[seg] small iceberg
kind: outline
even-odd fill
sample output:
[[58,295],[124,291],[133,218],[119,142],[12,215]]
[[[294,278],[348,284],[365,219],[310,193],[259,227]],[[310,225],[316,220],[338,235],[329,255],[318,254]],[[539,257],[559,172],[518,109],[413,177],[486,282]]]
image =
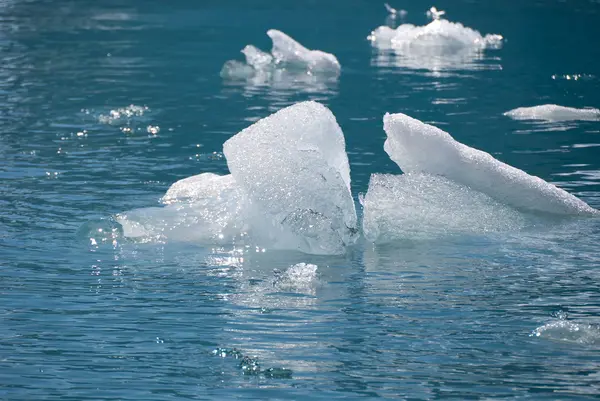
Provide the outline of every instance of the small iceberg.
[[529,107],[522,107],[514,109],[502,114],[516,120],[539,120],[545,122],[581,121],[600,121],[600,110],[595,108],[583,108],[581,109],[561,106],[554,104],[548,104]]
[[438,128],[424,123],[401,113],[393,114],[384,115],[384,129],[387,135],[384,148],[392,160],[406,173],[421,173],[441,176],[476,191],[480,192],[501,203],[523,211],[561,215],[572,215],[585,216],[598,215],[599,211],[591,207],[578,198],[538,177],[532,176],[521,170],[497,160],[488,153],[472,148],[454,140],[449,134]]
[[247,78],[256,75],[272,74],[274,71],[283,69],[301,74],[316,75],[314,74],[339,76],[341,68],[340,64],[335,55],[318,50],[312,50],[308,49],[283,32],[271,28],[267,33],[273,43],[270,55],[252,45],[248,45],[241,51],[247,59],[245,63],[235,60],[226,61],[220,74],[223,79]]
[[193,241],[203,243],[236,243],[268,245],[271,249],[286,249],[315,254],[343,254],[347,246],[355,242],[358,235],[358,225],[355,207],[350,190],[350,169],[346,153],[344,136],[331,111],[321,104],[314,102],[303,102],[283,109],[245,129],[224,143],[224,152],[231,175],[220,176],[209,172],[181,180],[173,184],[161,199],[165,206],[139,209],[117,215],[116,220],[122,225],[125,236],[143,241]]
[[496,34],[489,34],[482,36],[478,31],[450,21],[440,18],[442,14],[436,10],[437,14],[433,21],[424,26],[416,26],[412,24],[403,24],[394,29],[387,26],[381,26],[374,30],[368,37],[374,47],[380,51],[392,51],[399,56],[395,63],[400,67],[416,69],[427,69],[433,71],[473,68],[473,63],[482,57],[482,52],[487,49],[497,49],[502,46],[503,36]]

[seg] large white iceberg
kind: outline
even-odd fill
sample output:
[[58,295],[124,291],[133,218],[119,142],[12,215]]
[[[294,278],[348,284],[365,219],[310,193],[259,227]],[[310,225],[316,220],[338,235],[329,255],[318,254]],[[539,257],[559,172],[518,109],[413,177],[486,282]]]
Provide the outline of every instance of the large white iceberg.
[[266,32],[273,42],[271,54],[265,52],[252,45],[247,45],[242,51],[246,59],[246,64],[233,59],[226,62],[221,71],[221,76],[226,79],[247,78],[256,75],[262,77],[269,76],[282,69],[293,71],[297,74],[320,75],[339,75],[341,67],[336,57],[332,54],[317,50],[308,49],[283,32],[272,29]]
[[522,107],[514,109],[504,113],[504,115],[516,120],[541,120],[547,122],[576,121],[600,121],[600,110],[595,108],[585,108],[581,109],[556,105],[557,104],[548,104],[529,107]]
[[350,188],[350,170],[346,152],[344,136],[332,113],[324,106],[315,102],[302,102],[286,108],[253,124],[224,143],[224,152],[228,166],[237,183],[249,197],[253,211],[251,219],[256,222],[253,227],[261,227],[261,234],[266,236],[268,242],[282,248],[293,248],[312,253],[343,253],[345,246],[355,241],[357,232],[357,218]]
[[400,175],[372,174],[367,193],[362,201],[363,207],[363,230],[365,238],[372,242],[383,243],[401,239],[419,240],[436,238],[442,236],[489,233],[520,229],[525,223],[523,215],[511,208],[498,202],[486,195],[440,176],[418,173]]
[[382,51],[391,50],[399,57],[395,60],[396,65],[417,69],[422,68],[434,71],[469,68],[476,60],[480,59],[484,49],[495,49],[501,47],[504,38],[497,34],[488,34],[483,36],[476,30],[466,27],[459,23],[452,22],[442,19],[436,19],[424,26],[416,26],[412,24],[403,24],[394,29],[387,26],[381,26],[374,30],[368,37],[374,47]]
[[392,160],[406,173],[423,173],[441,176],[476,191],[483,193],[501,203],[526,211],[565,215],[597,215],[598,211],[567,192],[539,178],[528,174],[521,170],[501,162],[485,152],[467,146],[454,140],[449,134],[436,127],[426,124],[402,113],[384,115],[384,127],[387,137],[384,148]]
[[273,249],[289,249],[316,254],[343,254],[346,246],[356,241],[358,231],[356,212],[350,189],[350,170],[345,148],[344,136],[332,113],[324,106],[315,102],[303,102],[281,110],[245,129],[225,142],[224,151],[231,174],[223,176],[206,173],[181,180],[172,185],[161,200],[167,206],[140,209],[117,215],[117,220],[123,227],[125,236],[142,240],[163,241],[171,240],[216,243],[243,241],[245,245],[252,244]]

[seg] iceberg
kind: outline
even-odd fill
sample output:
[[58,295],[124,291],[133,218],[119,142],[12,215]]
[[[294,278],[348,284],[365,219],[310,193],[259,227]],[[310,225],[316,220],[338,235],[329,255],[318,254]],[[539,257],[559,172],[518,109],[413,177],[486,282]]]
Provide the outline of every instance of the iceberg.
[[332,54],[317,50],[310,50],[306,48],[286,34],[275,29],[271,29],[266,33],[272,40],[273,44],[271,52],[275,60],[275,64],[282,64],[305,68],[312,72],[328,72],[339,73],[341,67],[339,62],[336,57]]
[[524,211],[563,215],[598,215],[599,212],[571,194],[539,178],[528,174],[521,170],[501,162],[485,152],[467,146],[455,140],[447,132],[400,113],[392,114],[387,113],[384,117],[384,129],[387,135],[384,148],[392,160],[406,173],[420,173],[441,176],[456,183],[482,193],[499,202]]
[[124,236],[142,241],[191,241],[205,243],[234,243],[243,240],[245,244],[259,244],[274,249],[290,249],[315,254],[343,254],[347,245],[354,243],[358,234],[356,211],[350,189],[350,171],[343,134],[332,113],[324,106],[315,102],[303,102],[283,109],[243,130],[224,143],[224,152],[231,175],[205,173],[183,179],[173,184],[161,199],[164,206],[139,209],[117,215],[115,220],[122,225]]
[[459,23],[452,22],[442,19],[436,19],[424,26],[416,26],[412,24],[402,24],[395,29],[385,26],[381,26],[374,30],[368,37],[374,47],[381,51],[392,50],[399,58],[395,61],[397,66],[418,69],[422,68],[434,71],[472,68],[475,61],[482,58],[482,52],[487,49],[496,49],[502,47],[503,37],[497,34],[488,34],[483,36],[476,30],[466,27]]
[[579,121],[600,121],[600,110],[595,108],[583,108],[581,109],[561,106],[554,104],[548,104],[529,107],[522,107],[514,109],[502,114],[516,120],[541,120],[546,122]]
[[440,176],[418,173],[410,173],[401,175],[375,174],[371,176],[367,193],[363,200],[363,232],[366,239],[372,242],[381,243],[403,239],[422,240],[457,234],[463,235],[499,232],[523,228],[525,222],[522,214],[511,208],[498,202],[486,195]]
[[350,189],[350,171],[343,134],[333,114],[323,105],[310,101],[295,104],[261,120],[224,142],[224,152],[229,169],[236,182],[248,196],[251,207],[251,217],[255,233],[278,248],[297,249],[308,253],[337,254],[345,252],[345,246],[354,243],[357,235],[357,217]]
[[221,78],[232,79],[250,77],[254,75],[270,75],[276,70],[284,69],[293,71],[299,74],[318,75],[339,75],[341,69],[340,64],[336,57],[332,54],[317,50],[308,49],[283,32],[273,29],[266,32],[272,41],[272,47],[271,54],[265,52],[252,45],[247,45],[241,52],[245,55],[246,64],[236,60],[227,61],[221,71]]

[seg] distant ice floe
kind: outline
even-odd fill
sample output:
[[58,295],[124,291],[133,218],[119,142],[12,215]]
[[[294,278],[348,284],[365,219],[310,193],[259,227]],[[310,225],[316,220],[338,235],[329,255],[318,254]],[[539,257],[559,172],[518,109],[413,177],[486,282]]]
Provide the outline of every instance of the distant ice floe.
[[357,239],[358,232],[356,212],[350,189],[350,170],[345,148],[344,136],[332,113],[324,106],[315,102],[303,102],[289,107],[259,121],[228,140],[224,145],[224,152],[231,174],[223,176],[207,173],[184,179],[173,184],[161,200],[167,206],[134,210],[116,216],[117,221],[123,226],[124,236],[151,241],[182,240],[208,243],[235,242],[266,244],[273,249],[289,249],[318,254],[340,254]]
[[516,120],[539,120],[545,122],[581,121],[600,121],[600,110],[595,108],[585,108],[581,109],[562,106],[554,104],[548,104],[530,107],[522,107],[514,109],[504,113],[504,115]]
[[476,30],[466,27],[459,23],[450,22],[440,17],[445,13],[432,7],[429,12],[433,21],[424,26],[416,26],[412,24],[403,24],[394,29],[387,26],[381,26],[374,30],[368,37],[374,47],[380,51],[392,51],[398,56],[394,61],[397,66],[414,69],[424,69],[435,71],[477,68],[473,64],[482,57],[482,52],[487,49],[497,49],[501,47],[503,42],[503,36],[496,34],[488,34],[483,36]]
[[[223,79],[248,79],[254,77],[267,81],[272,76],[275,80],[280,75],[276,72],[283,70],[294,73],[294,75],[312,75],[338,76],[341,69],[340,63],[334,55],[321,51],[308,49],[281,31],[272,29],[267,32],[273,43],[270,55],[252,45],[248,45],[241,51],[247,59],[245,63],[235,60],[226,61],[220,74]],[[291,79],[295,78],[288,73],[284,75]]]

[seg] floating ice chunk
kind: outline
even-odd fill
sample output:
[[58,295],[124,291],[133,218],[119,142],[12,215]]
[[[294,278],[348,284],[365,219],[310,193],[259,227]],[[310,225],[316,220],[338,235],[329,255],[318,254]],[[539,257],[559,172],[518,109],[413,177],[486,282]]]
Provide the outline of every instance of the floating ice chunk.
[[242,78],[251,76],[255,74],[264,75],[270,75],[281,67],[305,74],[312,74],[339,75],[341,67],[336,57],[332,54],[316,50],[309,50],[281,31],[272,29],[266,32],[273,42],[271,55],[251,45],[247,45],[242,51],[246,58],[246,64],[233,60],[227,61],[221,71],[221,77],[226,78]]
[[532,332],[530,336],[533,337],[540,337],[555,341],[560,341],[585,345],[600,345],[600,326],[596,326],[588,324],[569,321],[562,319],[560,319],[539,327]]
[[223,197],[229,191],[235,190],[235,181],[232,175],[227,175],[223,176],[212,173],[203,173],[201,174],[185,178],[176,182],[168,189],[166,193],[161,199],[162,203],[168,204],[185,201],[190,202],[194,202],[203,199],[211,199]]
[[514,109],[504,113],[504,115],[516,120],[540,120],[548,122],[574,121],[578,120],[585,121],[600,121],[600,110],[593,108],[586,108],[580,109],[561,106],[553,104],[548,104],[530,107],[522,107]]
[[225,142],[224,153],[230,170],[236,181],[249,197],[254,209],[253,232],[261,231],[277,248],[296,249],[310,253],[335,254],[343,253],[345,246],[356,241],[357,218],[350,190],[350,172],[343,134],[332,113],[324,106],[315,102],[302,102],[286,108],[253,124]]
[[461,69],[483,68],[472,64],[477,60],[482,58],[482,50],[501,47],[503,39],[501,35],[490,34],[483,36],[477,31],[457,23],[450,22],[446,20],[437,19],[424,26],[417,26],[410,24],[403,24],[394,29],[387,26],[381,26],[374,30],[368,37],[374,47],[382,51],[393,50],[398,57],[395,62],[398,66],[416,69],[424,68],[433,71]]
[[456,234],[477,234],[520,229],[524,224],[523,214],[494,200],[488,196],[440,176],[417,173],[395,175],[373,174],[370,179],[368,191],[363,201],[364,212],[363,217],[363,231],[366,239],[372,242],[382,243],[402,239],[427,239]]
[[273,61],[273,56],[259,49],[252,45],[247,45],[241,52],[245,55],[246,59],[246,63],[251,66],[255,69],[261,69],[266,67],[270,65]]
[[454,140],[450,135],[440,129],[400,113],[384,115],[384,127],[387,137],[384,148],[392,160],[406,173],[424,173],[442,176],[487,195],[499,202],[521,209],[530,211],[569,215],[595,215],[599,212],[576,197],[537,177],[529,175],[523,171],[499,161],[487,153],[467,146]]
[[286,34],[274,29],[267,31],[267,35],[272,39],[273,45],[271,52],[277,63],[289,64],[293,66],[303,67],[307,67],[309,71],[329,72],[338,73],[341,69],[340,64],[336,57],[332,54],[317,50],[310,50],[306,48]]
[[403,24],[391,32],[389,27],[378,27],[368,38],[375,46],[385,48],[392,48],[397,51],[405,53],[416,52],[425,52],[431,54],[451,54],[462,49],[479,50],[501,46],[503,36],[494,34],[483,36],[477,31],[457,23],[437,19],[424,26],[417,26],[410,24]]
[[161,200],[168,206],[137,209],[117,215],[115,219],[123,228],[124,236],[142,241],[185,241],[207,243],[229,243],[244,235],[248,228],[245,219],[245,210],[247,206],[245,195],[236,185],[231,175],[222,176],[206,173],[181,180],[172,185]]

